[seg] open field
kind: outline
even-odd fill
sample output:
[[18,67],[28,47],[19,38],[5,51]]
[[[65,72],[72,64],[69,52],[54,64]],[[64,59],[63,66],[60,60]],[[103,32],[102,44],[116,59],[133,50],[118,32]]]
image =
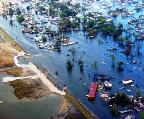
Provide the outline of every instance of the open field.
[[0,50],[0,68],[11,67],[15,65],[13,60],[12,57],[8,51],[1,49]]

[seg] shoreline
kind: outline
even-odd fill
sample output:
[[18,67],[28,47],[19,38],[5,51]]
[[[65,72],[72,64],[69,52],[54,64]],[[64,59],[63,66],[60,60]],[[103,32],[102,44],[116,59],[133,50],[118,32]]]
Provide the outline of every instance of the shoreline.
[[[43,83],[44,84],[48,87],[50,91],[61,95],[65,95],[65,92],[64,91],[60,91],[57,87],[54,86],[52,82],[50,82],[50,80],[46,77],[44,73],[39,70],[36,65],[35,65],[31,62],[30,61],[27,65],[23,64],[19,64],[18,58],[22,56],[25,56],[26,55],[25,52],[19,52],[13,59],[16,66],[22,68],[26,68],[26,67],[30,69],[32,70],[30,71],[32,71],[36,74],[33,76],[29,76],[32,78],[39,78]],[[16,80],[17,79],[28,78],[26,77],[4,77],[3,80],[3,82],[7,82]]]

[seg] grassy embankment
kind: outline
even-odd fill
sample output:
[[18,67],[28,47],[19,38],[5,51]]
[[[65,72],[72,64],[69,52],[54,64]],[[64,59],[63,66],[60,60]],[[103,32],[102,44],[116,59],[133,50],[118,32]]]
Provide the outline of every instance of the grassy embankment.
[[16,54],[18,52],[22,51],[21,47],[17,44],[15,40],[9,35],[0,27],[0,73],[7,74],[11,75],[18,76],[22,73],[22,69],[15,66],[15,64],[13,60],[14,54]]
[[82,113],[86,119],[99,119],[94,115],[85,107],[83,106],[85,105],[81,104],[77,99],[76,101],[76,97],[75,99],[73,95],[72,97],[72,94],[67,90],[65,90],[66,93],[65,98],[69,101]]
[[0,27],[0,35],[6,40],[4,41],[10,43],[13,48],[19,51],[22,51],[22,49],[18,43],[8,34]]

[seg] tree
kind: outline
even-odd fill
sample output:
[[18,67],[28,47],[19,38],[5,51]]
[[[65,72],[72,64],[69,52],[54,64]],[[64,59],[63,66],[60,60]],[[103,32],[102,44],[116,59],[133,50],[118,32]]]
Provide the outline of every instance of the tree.
[[49,15],[51,16],[55,16],[56,13],[54,8],[50,7],[49,8]]
[[39,8],[40,12],[45,11],[45,8],[43,6],[39,6]]
[[125,48],[125,52],[126,56],[129,56],[131,52],[131,48],[127,46]]
[[10,16],[13,16],[14,12],[12,8],[9,8],[8,13]]
[[17,21],[20,23],[22,23],[25,19],[23,15],[18,15],[17,17]]
[[118,67],[118,71],[123,71],[122,65],[124,64],[123,61],[118,61],[117,63]]
[[13,4],[10,2],[9,1],[9,5],[11,8]]
[[84,68],[83,70],[83,63],[80,59],[78,62],[79,66],[81,72],[83,72]]
[[116,57],[114,55],[110,55],[110,57],[112,61],[112,67],[115,67],[115,61]]
[[42,41],[45,43],[47,40],[48,39],[44,36],[42,36]]
[[69,9],[66,5],[61,5],[60,8],[61,11],[60,16],[62,18],[71,16],[75,16],[76,14],[76,13],[73,9]]
[[13,20],[10,20],[10,25],[13,25]]
[[97,30],[95,29],[90,29],[88,32],[88,36],[95,36],[97,32]]
[[140,113],[140,119],[144,119],[144,111],[143,111],[141,112]]
[[107,35],[114,35],[115,37],[116,33],[116,29],[114,25],[108,25],[110,26],[105,26],[102,28],[102,32]]
[[61,50],[61,44],[60,40],[56,40],[55,45],[55,50],[56,48],[59,53]]
[[117,108],[116,105],[113,105],[109,107],[109,109],[111,113],[113,116],[117,116],[119,113]]
[[89,20],[87,24],[88,27],[90,28],[94,27],[95,23],[95,21],[93,20]]
[[31,6],[28,6],[26,8],[28,12],[31,8],[29,7]]
[[123,30],[123,26],[120,22],[117,27],[118,29],[118,31],[122,32]]
[[21,13],[21,12],[20,8],[17,8],[16,11],[17,15],[20,15]]
[[140,91],[136,91],[135,96],[136,100],[139,100],[139,97],[141,97],[141,95]]
[[76,52],[76,49],[74,48],[71,49],[72,53],[72,56],[75,56]]
[[142,47],[141,43],[139,42],[137,45],[137,54],[140,55],[140,50]]
[[131,105],[131,103],[130,99],[126,94],[119,92],[117,92],[114,97],[115,98],[111,98],[108,103],[111,105],[115,105],[124,107],[127,106]]
[[59,25],[59,31],[66,31],[71,29],[72,28],[72,24],[70,20],[68,18],[66,19],[62,20],[64,21],[60,21],[58,25]]
[[73,66],[70,60],[67,60],[66,65],[68,71],[71,71]]

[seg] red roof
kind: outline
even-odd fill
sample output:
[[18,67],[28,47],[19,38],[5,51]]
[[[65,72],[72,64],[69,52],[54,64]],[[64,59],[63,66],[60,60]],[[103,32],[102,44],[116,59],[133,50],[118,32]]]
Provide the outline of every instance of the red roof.
[[95,97],[98,86],[98,84],[94,82],[93,81],[90,85],[90,89],[88,90],[90,90],[88,96],[89,99],[94,99]]

